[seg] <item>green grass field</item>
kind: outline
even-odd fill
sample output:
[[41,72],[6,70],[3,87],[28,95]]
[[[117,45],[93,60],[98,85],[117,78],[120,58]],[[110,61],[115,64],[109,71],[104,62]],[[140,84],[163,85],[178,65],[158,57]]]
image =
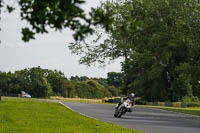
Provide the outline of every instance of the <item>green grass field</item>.
[[65,107],[58,103],[52,102],[48,102],[35,99],[13,98],[9,98],[3,97],[0,103],[0,133],[139,133],[139,132],[108,123],[88,118],[80,115],[69,110]]
[[184,108],[168,107],[158,106],[142,105],[136,105],[139,107],[147,107],[160,109],[165,110],[177,112],[182,113],[193,115],[200,116],[200,107],[196,107]]

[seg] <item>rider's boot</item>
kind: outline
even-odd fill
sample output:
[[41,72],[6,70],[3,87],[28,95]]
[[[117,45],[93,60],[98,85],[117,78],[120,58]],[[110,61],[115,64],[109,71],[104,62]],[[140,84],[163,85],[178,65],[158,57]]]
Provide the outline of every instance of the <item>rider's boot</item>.
[[126,111],[128,112],[132,112],[132,109],[130,108]]

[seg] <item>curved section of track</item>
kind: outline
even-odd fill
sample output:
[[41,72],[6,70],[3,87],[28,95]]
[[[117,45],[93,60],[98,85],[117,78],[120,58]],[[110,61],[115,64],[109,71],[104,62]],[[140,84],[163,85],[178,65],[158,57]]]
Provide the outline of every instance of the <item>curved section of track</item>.
[[104,121],[124,126],[125,127],[134,129],[145,132],[146,133],[199,133],[200,131],[200,117],[198,117],[187,115],[156,109],[140,107],[134,107],[133,111],[132,113],[128,113],[121,117],[122,118],[117,118],[113,117],[114,109],[114,105],[106,104],[94,104],[80,103],[62,102],[62,104],[70,108],[74,111],[93,118]]

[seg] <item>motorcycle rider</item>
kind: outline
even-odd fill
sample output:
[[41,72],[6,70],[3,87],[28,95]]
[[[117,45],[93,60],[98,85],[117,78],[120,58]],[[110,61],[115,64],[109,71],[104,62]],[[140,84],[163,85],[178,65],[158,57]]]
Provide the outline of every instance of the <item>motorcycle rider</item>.
[[[130,94],[126,97],[125,98],[121,98],[121,102],[119,102],[117,107],[116,108],[117,111],[118,109],[123,102],[128,99],[131,101],[131,104],[133,107],[135,103],[134,98],[135,95],[136,94],[132,93]],[[131,107],[128,111],[128,112],[132,112],[132,111]]]

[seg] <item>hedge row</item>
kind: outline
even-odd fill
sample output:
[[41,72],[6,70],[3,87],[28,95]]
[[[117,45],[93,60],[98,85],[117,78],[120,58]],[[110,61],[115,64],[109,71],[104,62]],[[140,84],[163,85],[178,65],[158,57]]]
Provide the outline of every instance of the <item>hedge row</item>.
[[[149,105],[156,106],[160,106],[175,107],[179,107],[183,108],[190,107],[200,107],[200,102],[192,102],[188,103],[184,102],[146,102],[140,103],[142,102],[137,102],[137,101],[136,99],[136,104]],[[104,100],[104,102],[109,103],[116,103],[120,102],[120,98],[112,98],[114,99],[110,99]]]
[[146,102],[146,105],[159,106],[175,107],[179,107],[183,108],[190,107],[200,107],[200,103],[198,102],[192,102],[188,103],[184,102]]

